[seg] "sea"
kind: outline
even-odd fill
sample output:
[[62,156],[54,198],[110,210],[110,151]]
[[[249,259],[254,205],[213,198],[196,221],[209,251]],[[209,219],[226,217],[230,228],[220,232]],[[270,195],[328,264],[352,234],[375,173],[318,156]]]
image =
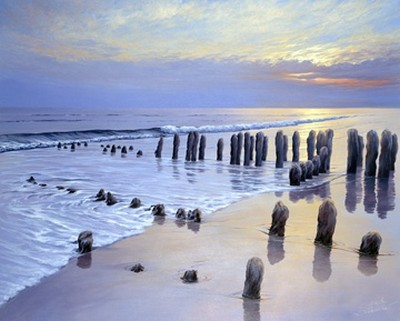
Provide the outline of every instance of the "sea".
[[[95,248],[107,246],[121,239],[143,233],[155,222],[150,206],[164,203],[167,219],[173,220],[178,207],[188,210],[200,209],[205,223],[209,215],[242,199],[261,193],[270,192],[278,195],[293,190],[312,195],[312,191],[345,175],[347,158],[347,131],[354,127],[364,139],[371,128],[380,133],[385,129],[400,134],[400,109],[366,108],[349,109],[343,108],[234,108],[124,109],[112,108],[105,110],[93,107],[89,109],[0,108],[0,306],[25,288],[35,285],[43,278],[57,272],[72,258],[78,256],[76,240],[81,231],[92,230]],[[310,129],[317,132],[334,129],[333,150],[330,171],[294,187],[289,185],[288,173],[292,163],[292,135],[297,130],[300,135],[300,160],[307,160],[306,141]],[[252,136],[261,130],[268,138],[268,155],[261,167],[256,167],[253,162],[248,166],[243,166],[243,153],[240,165],[230,165],[230,139],[233,134],[249,132]],[[348,189],[348,212],[355,206],[365,206],[365,211],[381,219],[393,219],[394,224],[400,222],[392,213],[396,210],[395,191],[399,189],[399,179],[394,174],[389,188],[378,190],[376,195],[394,200],[383,207],[373,200],[360,197],[352,188]],[[193,130],[206,137],[205,160],[185,161],[187,136]],[[289,146],[288,159],[283,168],[275,169],[275,136],[278,129],[288,136]],[[96,195],[101,188],[117,197],[117,203],[110,206],[101,201],[96,201]],[[179,159],[172,160],[173,138],[176,133],[180,136]],[[224,140],[223,161],[216,161],[217,143],[220,138]],[[155,151],[161,136],[163,140],[161,158],[155,158]],[[130,208],[130,202],[135,197],[141,200],[142,206],[136,209]],[[111,145],[116,145],[116,153],[110,153]],[[126,154],[120,152],[124,146],[129,150]],[[356,183],[350,185],[362,189]],[[35,182],[28,181],[31,176]]]

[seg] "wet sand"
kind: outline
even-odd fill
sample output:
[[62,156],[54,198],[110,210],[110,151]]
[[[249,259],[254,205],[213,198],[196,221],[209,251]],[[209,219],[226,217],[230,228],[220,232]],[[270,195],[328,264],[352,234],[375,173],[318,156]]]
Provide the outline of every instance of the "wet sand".
[[[398,283],[400,271],[398,226],[392,220],[379,218],[377,214],[367,214],[361,191],[353,187],[358,183],[344,176],[324,186],[304,192],[267,193],[243,200],[227,208],[205,217],[202,223],[181,223],[171,219],[157,221],[141,235],[125,239],[108,247],[99,249],[73,260],[57,273],[43,280],[36,286],[26,289],[0,308],[0,320],[97,320],[341,320],[400,320],[400,287]],[[339,211],[332,249],[314,245],[318,208],[325,197],[331,197]],[[243,300],[241,296],[247,260],[253,256],[259,256],[263,261],[266,268],[262,285],[262,297],[260,301]],[[269,237],[266,233],[271,222],[272,209],[278,200],[282,200],[289,208],[290,213],[284,239]],[[362,236],[370,230],[379,231],[383,238],[381,254],[377,259],[361,259],[356,251],[360,244]],[[198,270],[199,282],[192,284],[183,283],[180,278],[189,268]],[[146,268],[142,273],[131,272],[130,267],[139,262]],[[393,200],[385,195],[379,201],[388,207]],[[397,215],[392,211],[387,215]]]

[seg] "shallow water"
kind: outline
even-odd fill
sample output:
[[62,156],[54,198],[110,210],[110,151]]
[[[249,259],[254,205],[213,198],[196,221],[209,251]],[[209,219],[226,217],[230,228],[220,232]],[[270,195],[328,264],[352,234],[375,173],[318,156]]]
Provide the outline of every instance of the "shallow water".
[[[400,114],[398,110],[296,109],[234,109],[208,110],[164,110],[128,111],[124,110],[59,113],[52,111],[1,111],[2,133],[0,147],[13,146],[14,151],[0,153],[1,180],[0,185],[0,201],[3,205],[0,218],[0,305],[25,287],[35,284],[43,277],[55,272],[76,254],[74,241],[82,230],[91,229],[94,233],[94,246],[104,246],[124,237],[140,233],[154,221],[151,212],[147,210],[152,204],[163,203],[170,218],[180,206],[189,209],[200,208],[205,216],[238,200],[262,192],[275,192],[278,196],[284,191],[296,190],[303,193],[293,193],[293,199],[303,195],[305,199],[313,199],[312,188],[333,181],[344,174],[346,166],[346,130],[355,127],[364,137],[370,128],[380,132],[385,128],[400,132],[396,120]],[[290,187],[287,180],[290,162],[286,163],[284,169],[275,169],[274,137],[277,130],[282,129],[289,137],[289,159],[291,159],[291,134],[298,129],[301,139],[300,159],[305,159],[306,141],[309,130],[324,130],[330,128],[335,129],[334,148],[330,173],[311,180],[299,187]],[[360,175],[354,178],[348,177],[346,185],[346,210],[350,213],[358,206],[365,206],[365,212],[382,219],[390,219],[396,226],[400,219],[392,213],[396,206],[396,192],[399,180],[394,176],[387,185],[375,180],[371,183],[365,183]],[[252,135],[261,130],[269,137],[269,149],[267,161],[261,168],[229,165],[229,143],[232,131],[248,128]],[[185,162],[186,132],[194,127],[202,127],[208,139],[205,161]],[[133,146],[135,150],[122,157],[119,149],[115,155],[102,152],[101,144],[106,144],[111,140],[111,144]],[[118,203],[112,206],[95,201],[95,195],[101,187],[117,196]],[[58,149],[54,147],[63,136],[64,144],[77,139],[83,134],[81,141],[89,141],[88,147],[80,146],[73,152],[69,149]],[[181,146],[178,160],[172,161],[172,132],[181,132]],[[217,139],[224,138],[225,143],[223,163],[215,160]],[[161,159],[155,159],[154,152],[159,135],[164,135],[164,147]],[[128,208],[132,197],[139,197],[144,205],[139,209]],[[38,184],[31,184],[25,180],[33,175]],[[328,190],[322,188],[322,198],[331,196]],[[119,135],[128,128],[137,136],[131,137],[132,132]],[[66,188],[76,188],[76,193],[67,193]],[[143,150],[143,157],[137,158],[136,151]],[[114,131],[93,133],[94,129]],[[23,135],[25,140],[20,142],[21,133],[34,135]],[[87,138],[82,131],[91,132]],[[37,140],[33,146],[30,141],[33,138]],[[139,131],[147,135],[136,135]]]

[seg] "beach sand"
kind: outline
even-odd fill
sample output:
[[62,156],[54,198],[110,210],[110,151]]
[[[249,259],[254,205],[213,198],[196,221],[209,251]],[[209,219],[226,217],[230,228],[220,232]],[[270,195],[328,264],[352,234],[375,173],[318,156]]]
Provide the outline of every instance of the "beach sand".
[[[363,195],[352,186],[352,181],[343,176],[316,189],[304,192],[265,193],[243,200],[204,218],[203,223],[180,223],[172,219],[157,221],[141,235],[125,239],[105,248],[100,248],[71,261],[57,273],[41,281],[38,285],[24,290],[0,308],[0,320],[69,320],[253,320],[400,320],[400,288],[398,281],[400,274],[400,264],[398,253],[398,228],[388,220],[382,220],[375,214],[366,214],[363,202]],[[338,210],[336,230],[332,249],[314,245],[318,208],[326,196],[333,199]],[[260,257],[264,263],[265,269],[261,300],[245,300],[241,298],[247,260],[254,256]],[[284,239],[274,239],[267,234],[271,219],[272,208],[279,199],[288,206],[290,213]],[[378,230],[384,239],[378,259],[361,259],[356,251],[360,244],[362,236],[370,230]],[[199,282],[190,284],[183,283],[180,277],[189,269],[198,270]],[[142,273],[131,272],[130,267],[139,262],[146,268]],[[393,200],[377,198],[388,206]]]

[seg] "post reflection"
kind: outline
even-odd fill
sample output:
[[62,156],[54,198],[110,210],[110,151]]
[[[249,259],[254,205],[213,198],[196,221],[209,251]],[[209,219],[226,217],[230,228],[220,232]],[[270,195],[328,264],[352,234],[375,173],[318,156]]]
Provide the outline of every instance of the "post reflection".
[[345,207],[348,212],[353,213],[356,209],[362,198],[365,211],[368,213],[372,213],[376,212],[380,218],[384,219],[387,217],[387,213],[395,210],[395,201],[396,193],[395,188],[394,173],[391,171],[389,178],[383,178],[377,179],[374,177],[365,177],[363,182],[364,192],[362,189],[361,175],[346,175],[346,188]]
[[76,264],[79,268],[84,269],[88,269],[91,267],[92,259],[92,253],[90,252],[82,255],[77,258],[77,264]]
[[366,276],[370,276],[378,273],[378,266],[377,264],[378,260],[377,256],[372,256],[360,255],[359,257],[358,270],[363,274]]
[[257,300],[243,299],[243,320],[246,321],[260,321],[260,300]]
[[377,184],[377,205],[376,209],[379,217],[383,219],[386,218],[388,212],[395,210],[395,186],[393,176],[393,171],[388,178],[378,179]]
[[314,279],[319,282],[323,282],[328,281],[330,277],[332,272],[331,264],[330,260],[331,248],[326,246],[320,245],[315,245],[314,257],[313,264],[313,270],[312,274]]
[[274,235],[269,235],[267,247],[267,257],[270,264],[273,265],[283,260],[285,256],[284,243],[284,238]]
[[330,182],[328,182],[321,185],[311,189],[303,190],[291,190],[289,193],[289,199],[294,203],[302,199],[305,199],[308,203],[312,203],[314,199],[314,197],[318,197],[322,199],[324,199],[330,197],[331,193],[330,188]]
[[364,182],[364,201],[363,199],[364,208],[366,212],[371,214],[375,212],[376,207],[377,203],[375,190],[376,186],[376,182],[375,177],[365,177]]

